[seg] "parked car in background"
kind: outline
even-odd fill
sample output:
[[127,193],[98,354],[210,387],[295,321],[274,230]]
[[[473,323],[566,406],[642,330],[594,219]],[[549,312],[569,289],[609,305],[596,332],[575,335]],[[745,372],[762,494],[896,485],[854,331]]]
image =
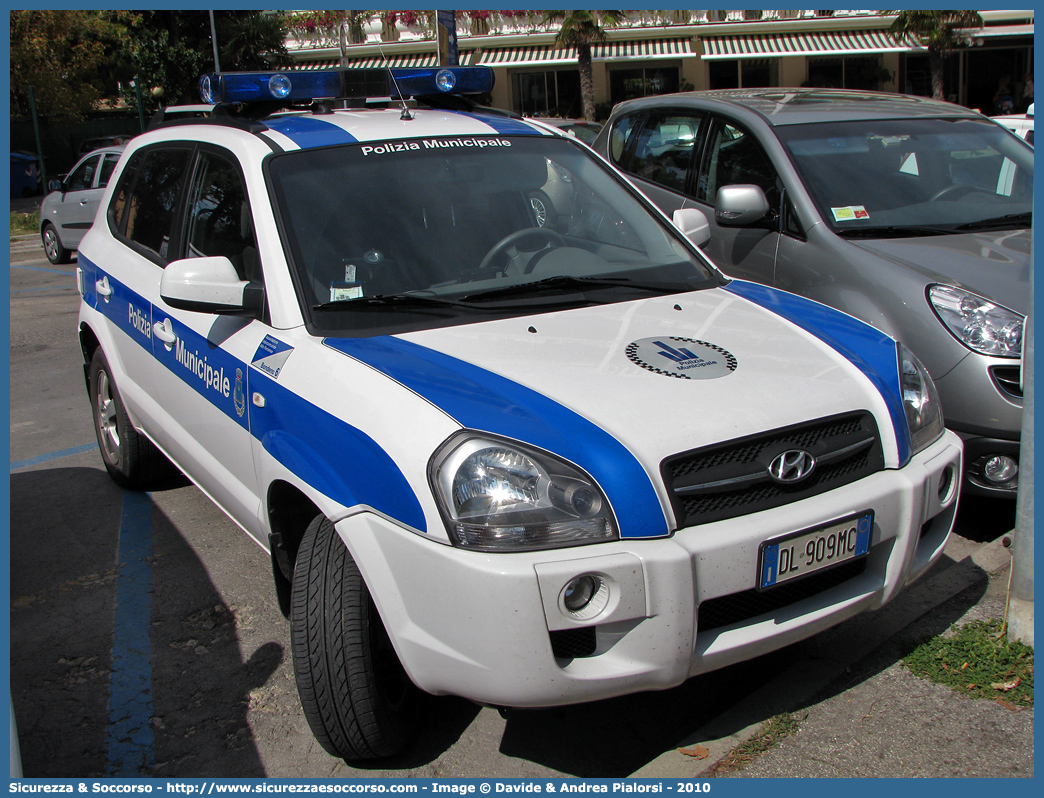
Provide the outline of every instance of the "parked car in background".
[[48,188],[51,192],[42,200],[40,212],[40,232],[46,256],[52,264],[68,263],[84,236],[93,223],[101,198],[124,147],[120,145],[94,151],[81,158],[68,174],[50,181]]
[[594,145],[667,213],[689,207],[703,210],[711,221],[711,240],[703,249],[731,276],[767,284],[828,304],[865,321],[908,345],[925,363],[939,388],[947,424],[965,440],[966,489],[991,495],[1015,497],[1022,407],[1021,359],[1023,323],[1031,305],[1029,280],[1033,186],[1033,150],[981,114],[949,103],[892,94],[838,90],[773,88],[683,93],[626,101],[616,107]]
[[134,136],[127,134],[117,134],[86,139],[80,143],[77,152],[78,157],[102,148],[111,147],[118,147],[127,143]]
[[544,117],[533,117],[534,121],[550,125],[578,138],[586,144],[592,145],[602,128],[601,124],[583,119],[579,119]]
[[1032,103],[1028,108],[1025,114],[1019,114],[999,116],[992,117],[993,121],[1004,127],[1023,139],[1032,146],[1034,142],[1034,106]]

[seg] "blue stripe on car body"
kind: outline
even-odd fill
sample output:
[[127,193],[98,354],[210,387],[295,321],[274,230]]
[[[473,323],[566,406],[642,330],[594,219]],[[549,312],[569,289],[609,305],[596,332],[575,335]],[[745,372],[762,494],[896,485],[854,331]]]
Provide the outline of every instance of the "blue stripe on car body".
[[288,137],[303,149],[325,147],[359,142],[356,138],[342,128],[320,118],[299,116],[287,116],[265,121],[267,127]]
[[903,404],[898,362],[897,344],[894,340],[865,322],[809,299],[763,285],[734,279],[723,289],[748,300],[784,318],[823,341],[849,360],[867,376],[886,402],[895,433],[901,468],[912,457],[912,440]]
[[[295,394],[259,370],[248,365],[165,313],[163,319],[171,319],[180,344],[169,350],[150,335],[155,308],[148,301],[90,263],[91,275],[97,279],[107,276],[114,293],[108,303],[98,299],[97,310],[155,356],[159,362],[236,423],[248,429],[270,455],[305,482],[346,507],[366,505],[420,532],[428,531],[420,501],[399,468],[384,450],[362,431]],[[255,389],[267,397],[265,408],[258,408],[246,399]],[[148,329],[133,320],[139,312],[149,323]],[[227,396],[225,392],[222,373],[229,379]],[[242,380],[241,386],[234,384],[238,371]],[[244,407],[242,415],[236,405]]]
[[551,135],[546,131],[538,129],[522,120],[504,116],[494,115],[487,115],[469,112],[453,112],[459,115],[474,119],[488,125],[498,133],[504,135],[528,135],[532,136]]
[[602,428],[544,395],[511,380],[461,360],[390,335],[370,338],[324,339],[327,346],[368,364],[441,408],[464,427],[508,437],[547,450],[583,468],[605,491],[617,516],[622,538],[662,537],[670,534],[662,506],[647,472],[629,450]]
[[408,481],[392,458],[375,441],[360,430],[305,400],[281,384],[256,369],[250,371],[250,386],[266,397],[265,408],[251,408],[251,433],[273,457],[305,482],[346,506],[366,505],[419,531],[426,532],[426,522],[420,503]]

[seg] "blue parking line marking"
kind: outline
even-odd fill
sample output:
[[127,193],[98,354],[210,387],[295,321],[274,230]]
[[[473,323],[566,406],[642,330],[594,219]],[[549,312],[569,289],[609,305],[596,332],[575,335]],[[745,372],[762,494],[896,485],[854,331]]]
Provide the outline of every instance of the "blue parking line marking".
[[109,725],[107,737],[107,775],[130,777],[150,775],[154,765],[153,704],[151,674],[151,569],[152,547],[152,502],[148,494],[124,490],[119,536],[118,563],[109,706]]
[[27,293],[35,293],[51,291],[76,291],[76,285],[69,285],[71,286],[53,287],[41,288],[25,289],[8,292],[13,295]]
[[98,447],[96,442],[87,444],[38,456],[37,457],[16,461],[10,462],[10,471],[13,471],[53,460],[87,452]]
[[10,269],[19,269],[59,274],[75,278],[75,273],[68,271],[58,269],[54,269],[42,267],[34,267],[11,264]]

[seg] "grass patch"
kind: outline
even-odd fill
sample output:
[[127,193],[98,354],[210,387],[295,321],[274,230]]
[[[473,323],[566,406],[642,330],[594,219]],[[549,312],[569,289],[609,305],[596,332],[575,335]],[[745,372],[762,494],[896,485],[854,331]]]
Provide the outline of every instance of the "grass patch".
[[37,210],[30,213],[14,212],[10,212],[11,236],[30,234],[34,234],[38,232],[39,218],[39,214]]
[[741,770],[762,755],[776,746],[779,742],[797,731],[801,721],[807,717],[807,713],[783,713],[766,720],[750,739],[736,747],[728,754],[700,775],[712,776],[721,773]]
[[1031,707],[1034,703],[1034,650],[1020,642],[1008,643],[1000,619],[988,622],[972,621],[960,627],[952,626],[949,634],[933,638],[915,649],[903,662],[916,675],[946,686],[965,696],[995,700],[1010,708]]

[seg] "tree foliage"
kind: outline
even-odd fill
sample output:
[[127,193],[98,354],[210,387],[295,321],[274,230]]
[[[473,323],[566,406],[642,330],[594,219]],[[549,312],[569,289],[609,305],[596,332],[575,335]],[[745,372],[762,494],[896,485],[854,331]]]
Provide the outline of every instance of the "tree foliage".
[[30,112],[28,87],[32,86],[37,112],[54,122],[70,124],[78,121],[100,101],[106,89],[102,75],[106,61],[110,59],[125,31],[117,16],[95,11],[65,10],[11,10],[10,15],[11,113],[15,116],[28,116]]
[[980,14],[973,10],[899,10],[881,12],[886,15],[897,14],[896,18],[889,31],[898,38],[911,36],[928,50],[934,99],[945,99],[944,72],[944,61],[953,51],[967,43],[967,30],[982,28],[984,23]]
[[619,25],[626,17],[626,11],[550,10],[545,12],[545,22],[561,23],[561,27],[555,42],[562,47],[571,47],[577,49],[580,78],[581,98],[584,118],[591,121],[595,119],[594,92],[592,62],[592,45],[606,41],[607,36],[602,24],[612,26]]
[[[142,87],[142,101],[148,112],[161,105],[199,102],[197,87],[200,74],[215,71],[209,12],[205,11],[145,11],[137,13],[128,26],[129,33],[121,58],[126,79],[122,86],[125,97],[131,105],[137,101],[129,80],[137,77]],[[214,11],[221,71],[260,70],[284,64],[288,57],[285,47],[286,23],[282,14],[270,11]]]

